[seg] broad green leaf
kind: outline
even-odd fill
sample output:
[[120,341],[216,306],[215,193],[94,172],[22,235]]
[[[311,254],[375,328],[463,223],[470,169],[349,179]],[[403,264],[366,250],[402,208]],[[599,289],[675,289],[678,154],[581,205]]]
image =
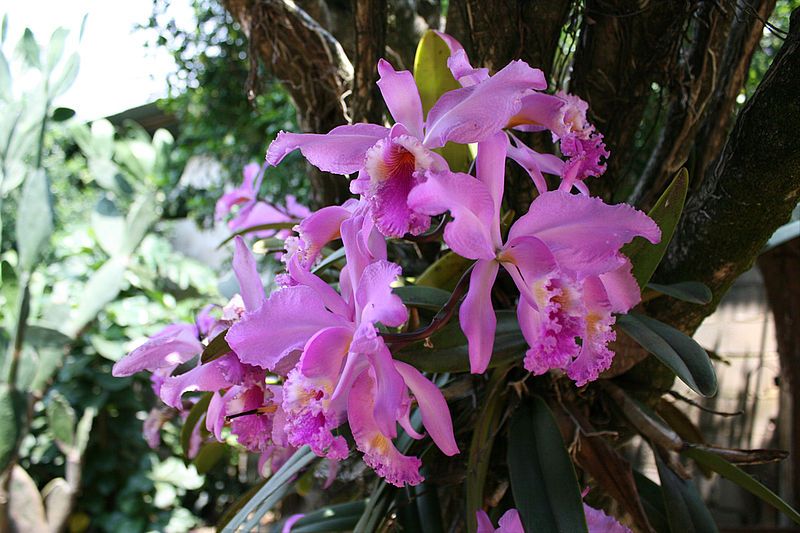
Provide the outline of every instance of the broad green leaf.
[[784,514],[793,521],[800,525],[800,513],[768,488],[738,467],[713,453],[695,448],[688,448],[681,453],[695,460],[699,464],[707,467],[746,490]]
[[72,446],[75,441],[75,434],[76,416],[74,410],[64,397],[56,392],[52,392],[47,402],[46,409],[49,431],[53,434],[54,439],[67,446]]
[[670,533],[661,487],[639,472],[634,470],[634,478],[641,502],[650,523],[656,533]]
[[252,513],[254,519],[259,519],[277,502],[274,496],[284,490],[298,472],[310,464],[317,457],[307,446],[303,446],[292,455],[284,464],[255,494],[226,525],[222,531],[225,533],[237,531],[248,519]]
[[70,108],[64,107],[57,107],[52,111],[51,119],[55,122],[62,122],[67,120],[71,118],[76,114],[75,110]]
[[226,340],[225,336],[229,330],[226,329],[211,340],[201,354],[201,362],[206,363],[210,362],[229,353],[231,349]]
[[49,239],[53,229],[53,218],[49,187],[47,177],[43,169],[37,169],[27,176],[18,208],[16,226],[19,260],[19,268],[24,271],[30,271],[34,267],[42,249]]
[[7,466],[16,452],[18,442],[22,432],[23,421],[25,417],[27,409],[27,402],[26,395],[19,391],[10,387],[5,383],[0,383],[0,471],[4,471]]
[[203,415],[207,412],[208,406],[213,395],[211,392],[204,394],[191,408],[182,426],[180,440],[184,456],[188,457],[189,454],[191,438],[195,428]]
[[697,393],[709,398],[717,393],[717,380],[710,358],[704,349],[695,341],[678,330],[668,325],[646,316],[633,313],[617,316],[617,326],[670,369],[688,386]]
[[394,288],[393,292],[400,297],[405,305],[412,307],[416,307],[433,311],[438,311],[443,307],[450,297],[450,293],[439,288],[424,286],[403,286]]
[[[468,344],[457,320],[453,319],[447,326],[429,338],[429,342],[417,342],[406,347],[394,354],[395,358],[412,365],[419,370],[427,372],[468,372],[470,367],[469,363]],[[522,335],[514,311],[502,310],[496,312],[497,324],[493,354],[489,367],[493,368],[524,357],[527,343]]]
[[40,48],[32,32],[29,28],[26,28],[20,40],[17,45],[16,50],[17,55],[23,60],[25,64],[31,67],[39,69],[41,68],[41,53]]
[[158,212],[156,208],[155,194],[146,193],[137,197],[130,209],[126,217],[126,227],[121,248],[121,254],[132,254],[137,248],[154,222],[158,219]]
[[469,267],[472,261],[462,257],[452,252],[448,252],[433,263],[417,278],[415,284],[418,286],[428,286],[435,287],[446,290],[453,290],[462,275]]
[[539,397],[533,397],[530,402],[520,406],[511,418],[507,458],[513,498],[526,530],[547,533],[571,532],[578,533],[587,531],[580,490],[574,469],[555,420],[546,403]]
[[21,466],[15,465],[11,473],[8,495],[8,517],[10,524],[9,531],[22,532],[44,532],[49,530],[42,498],[35,481],[31,477]]
[[673,236],[683,210],[689,183],[688,173],[685,168],[680,170],[669,186],[648,214],[658,225],[661,230],[661,239],[659,244],[654,245],[642,237],[637,237],[630,243],[622,248],[622,252],[631,260],[633,267],[632,272],[640,287],[644,288],[647,284],[661,261]]
[[667,285],[652,283],[647,283],[647,288],[670,297],[687,302],[699,304],[706,304],[710,302],[712,298],[711,290],[704,284],[699,282],[689,281],[687,282],[681,282]]
[[214,441],[202,445],[197,455],[192,461],[196,468],[199,474],[204,474],[208,472],[224,457],[227,447],[225,443]]
[[[24,382],[24,389],[32,393],[41,394],[45,389],[47,384],[64,359],[71,339],[59,331],[35,325],[27,325],[24,340],[26,351],[30,357],[30,362],[22,361],[20,365],[20,374],[24,373],[23,369],[28,363],[31,367],[30,378]],[[18,382],[22,390],[21,378]]]
[[236,232],[229,236],[218,245],[218,248],[220,248],[232,240],[237,236],[244,235],[260,231],[275,230],[291,229],[298,224],[298,221],[289,221],[287,222],[282,222],[263,224],[250,227]]
[[98,269],[89,279],[84,287],[81,300],[72,320],[65,328],[65,332],[73,338],[78,335],[85,325],[92,321],[101,310],[109,303],[115,299],[122,289],[125,283],[125,274],[128,261],[127,257],[117,256],[111,258]]
[[668,510],[666,516],[671,533],[714,533],[718,531],[715,523],[708,509],[705,505],[694,483],[690,480],[684,480],[676,474],[667,466],[656,451],[655,455],[658,471],[661,482],[662,495],[664,503],[664,508]]
[[354,528],[366,507],[367,500],[360,500],[358,501],[350,502],[327,506],[321,508],[306,515],[296,522],[291,529],[292,533],[322,533],[338,531],[349,531]]
[[242,507],[253,498],[256,493],[266,484],[267,480],[263,479],[251,487],[245,492],[242,494],[230,505],[224,511],[216,524],[216,528],[219,532],[225,530],[225,526],[229,523]]
[[461,87],[447,66],[447,61],[450,55],[450,50],[446,43],[432,30],[427,30],[420,40],[415,54],[414,65],[414,78],[419,91],[423,109],[423,113],[426,117],[428,112],[441,95],[448,91],[457,89]]

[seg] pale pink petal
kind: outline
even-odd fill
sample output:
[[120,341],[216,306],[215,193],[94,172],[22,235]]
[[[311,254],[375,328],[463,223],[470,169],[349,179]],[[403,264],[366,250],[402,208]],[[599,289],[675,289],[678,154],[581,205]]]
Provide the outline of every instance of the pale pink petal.
[[485,80],[489,77],[488,69],[484,68],[480,68],[476,69],[471,66],[469,59],[461,43],[448,34],[437,30],[436,33],[449,47],[451,54],[447,62],[448,67],[456,80],[464,87],[473,85]]
[[298,234],[298,249],[294,251],[298,256],[301,265],[306,268],[310,268],[317,260],[323,247],[340,236],[340,227],[343,222],[352,216],[352,209],[345,206],[329,206],[316,211],[300,222],[295,228]]
[[399,265],[381,260],[370,264],[365,268],[358,283],[355,296],[357,307],[360,312],[360,322],[367,322],[373,324],[379,322],[388,327],[397,327],[405,323],[408,317],[408,312],[400,297],[392,292],[391,284],[403,273]]
[[414,188],[409,198],[409,205],[416,211],[432,215],[449,211],[453,219],[445,227],[444,240],[455,253],[470,259],[492,259],[495,255],[495,247],[492,236],[493,225],[498,224],[493,215],[493,199],[487,187],[477,179],[462,173],[429,173],[426,181]]
[[310,215],[311,211],[308,207],[304,205],[299,203],[294,195],[288,194],[285,198],[285,204],[287,213],[293,217],[299,219],[303,219]]
[[477,528],[477,533],[495,533],[495,529],[487,513],[481,509],[476,512]]
[[[262,201],[258,201],[244,207],[229,221],[228,226],[233,232],[239,232],[253,228],[260,225],[284,222],[288,222],[290,219],[286,214],[280,211],[273,206]],[[277,230],[256,230],[247,233],[260,238],[266,238],[275,234]]]
[[561,191],[553,191],[538,196],[531,205],[529,211],[512,226],[509,233],[510,240],[523,236],[534,236],[543,241],[554,254],[560,266],[575,273],[580,277],[595,275],[615,269],[625,263],[619,254],[620,247],[637,236],[642,236],[654,244],[660,241],[660,228],[645,214],[626,204],[608,205],[598,198],[571,194]]
[[533,292],[535,283],[557,269],[555,258],[549,248],[540,240],[534,237],[518,237],[509,241],[498,255],[498,259],[511,276],[522,296],[533,306],[537,306],[536,297]]
[[374,405],[375,399],[374,382],[368,372],[363,372],[356,381],[349,395],[348,407],[347,411],[349,424],[357,447],[364,455],[364,462],[389,483],[399,487],[407,485],[416,485],[422,482],[423,478],[419,472],[421,461],[416,457],[402,455],[396,448],[390,439],[381,432],[374,418]]
[[318,295],[326,307],[334,313],[344,317],[349,317],[351,313],[347,304],[333,287],[311,272],[300,266],[299,258],[296,256],[290,259],[288,263],[288,271],[290,275],[298,284],[307,286],[313,289]]
[[509,509],[500,519],[498,524],[499,526],[497,533],[525,533],[523,527],[519,513],[516,509]]
[[365,155],[368,149],[388,134],[388,130],[382,126],[361,123],[336,127],[327,134],[301,134],[280,132],[276,140],[271,143],[266,156],[268,163],[273,166],[278,165],[285,156],[292,151],[299,148],[309,163],[324,171],[344,175],[356,172],[363,167]]
[[631,529],[619,523],[614,517],[606,515],[602,510],[595,509],[583,503],[583,507],[589,533],[632,533]]
[[406,389],[403,379],[395,366],[390,352],[382,341],[379,349],[368,355],[375,375],[375,398],[374,417],[382,434],[390,438],[397,437],[396,422],[400,415]]
[[380,77],[377,83],[387,107],[395,121],[404,125],[409,132],[416,137],[421,138],[423,130],[423,122],[422,107],[418,90],[412,74],[407,71],[395,71],[391,64],[383,59],[378,62],[378,70]]
[[205,422],[207,430],[213,434],[218,441],[222,442],[222,430],[224,426],[226,413],[225,406],[227,402],[227,397],[234,395],[230,390],[224,395],[217,391],[214,391],[208,406]]
[[567,374],[579,387],[597,379],[601,373],[610,367],[615,353],[609,349],[607,344],[615,340],[616,335],[612,327],[615,321],[614,317],[611,313],[611,306],[602,283],[598,277],[589,277],[584,282],[583,290],[586,309],[585,331],[581,334],[582,343],[579,355],[567,368]]
[[255,311],[266,299],[263,285],[259,276],[255,259],[244,239],[240,236],[236,236],[234,240],[235,246],[233,261],[233,269],[239,284],[240,291],[245,307],[246,311]]
[[305,514],[297,513],[299,514],[294,514],[289,517],[284,524],[281,530],[281,533],[291,533],[291,530],[295,523],[305,516]]
[[399,373],[417,401],[422,417],[422,423],[434,442],[445,455],[451,456],[459,453],[458,447],[455,441],[452,421],[449,409],[444,397],[438,387],[426,378],[415,368],[403,362],[395,361],[394,363]]
[[498,272],[499,264],[493,260],[478,260],[475,264],[471,273],[469,290],[459,310],[459,320],[462,330],[467,338],[471,373],[479,374],[485,372],[491,359],[496,328],[496,318],[491,299],[491,292]]
[[170,367],[183,363],[202,352],[204,347],[197,337],[197,328],[192,324],[172,324],[154,335],[143,344],[115,363],[112,369],[112,375],[116,377],[128,376],[143,370],[153,371],[159,368]]
[[216,391],[237,384],[241,378],[242,366],[233,354],[229,354],[211,362],[196,367],[181,375],[168,377],[161,388],[160,397],[165,404],[175,408],[181,408],[181,397],[184,393],[194,391]]
[[561,176],[564,168],[564,162],[557,157],[551,154],[541,154],[531,149],[523,143],[516,141],[516,145],[509,144],[507,152],[509,157],[523,167],[531,177],[540,194],[547,192],[548,188],[544,176],[545,173]]
[[313,379],[325,379],[331,384],[335,384],[339,377],[344,359],[348,351],[353,334],[351,327],[332,327],[321,330],[308,340],[305,347],[299,363],[299,368],[304,376]]
[[501,243],[499,222],[504,189],[506,149],[509,143],[506,134],[501,131],[479,143],[475,162],[476,170],[476,177],[485,184],[491,195],[493,202],[493,237],[495,246],[499,247]]
[[254,312],[248,313],[238,322],[232,325],[226,335],[227,342],[239,357],[242,362],[272,370],[279,361],[291,352],[302,348],[311,336],[326,327],[347,325],[348,321],[344,318],[329,311],[313,289],[303,286],[296,286],[282,289],[274,293]]
[[611,155],[604,145],[602,134],[592,133],[587,139],[571,133],[561,139],[560,147],[563,154],[569,158],[562,173],[562,183],[559,190],[569,191],[587,177],[594,176],[601,176],[606,170],[605,160]]
[[541,89],[547,86],[541,70],[532,68],[520,60],[512,62],[487,80],[472,86],[444,93],[429,112],[426,123],[425,145],[432,148],[442,146],[448,141],[464,144],[482,141],[504,128],[509,119],[519,110],[522,97],[533,89]]

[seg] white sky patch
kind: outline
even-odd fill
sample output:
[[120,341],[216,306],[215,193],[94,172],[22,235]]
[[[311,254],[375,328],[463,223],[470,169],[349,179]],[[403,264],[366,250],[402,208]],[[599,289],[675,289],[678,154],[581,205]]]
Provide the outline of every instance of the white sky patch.
[[[45,47],[53,31],[60,26],[71,30],[65,54],[78,49],[81,60],[80,71],[76,81],[69,91],[59,98],[56,105],[74,108],[79,118],[89,120],[117,113],[150,102],[167,94],[166,76],[176,68],[171,56],[165,49],[154,47],[146,48],[145,44],[152,35],[145,31],[133,29],[135,25],[145,23],[151,14],[153,0],[0,0],[0,16],[7,13],[9,22],[9,34],[3,47],[6,57],[12,60],[13,50],[25,27],[31,28],[39,44]],[[169,11],[183,27],[192,22],[193,13],[187,0],[177,0]],[[82,42],[77,42],[81,22],[84,14],[88,16]]]

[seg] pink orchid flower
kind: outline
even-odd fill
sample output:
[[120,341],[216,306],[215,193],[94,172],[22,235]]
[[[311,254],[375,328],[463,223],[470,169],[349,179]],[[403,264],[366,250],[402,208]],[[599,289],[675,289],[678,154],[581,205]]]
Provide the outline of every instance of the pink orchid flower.
[[415,369],[394,360],[379,334],[377,324],[394,328],[406,322],[408,313],[401,300],[391,292],[391,284],[400,273],[400,267],[386,260],[386,245],[370,219],[359,213],[342,222],[341,234],[348,262],[340,277],[341,294],[301,266],[298,256],[289,261],[288,271],[295,284],[278,290],[256,311],[232,326],[225,339],[243,362],[271,369],[296,352],[301,354],[295,367],[288,374],[283,386],[283,408],[288,443],[293,446],[308,444],[316,454],[336,460],[343,459],[349,453],[344,438],[333,431],[347,419],[357,446],[364,454],[364,460],[389,482],[399,486],[420,483],[419,459],[402,455],[393,445],[398,423],[415,438],[422,438],[413,430],[408,419],[411,404],[409,390],[419,404],[425,428],[444,453],[452,455],[458,452],[446,403],[439,390]]
[[[261,225],[282,222],[286,222],[296,219],[302,219],[310,214],[310,210],[298,202],[294,196],[290,195],[286,196],[284,208],[280,208],[263,201],[259,201],[257,197],[264,175],[264,168],[258,164],[252,163],[245,166],[243,172],[243,182],[241,186],[227,192],[217,201],[215,208],[215,220],[221,220],[238,205],[238,210],[228,223],[228,227],[235,232]],[[288,236],[288,231],[260,230],[252,234],[259,238],[266,238],[278,234],[282,239]]]
[[395,71],[387,61],[381,60],[378,65],[380,77],[378,85],[388,109],[396,122],[392,128],[369,124],[356,124],[340,126],[325,134],[300,134],[281,132],[269,148],[266,159],[270,165],[277,165],[291,151],[299,149],[309,162],[324,171],[344,175],[358,173],[358,178],[351,183],[351,190],[367,201],[376,226],[384,236],[400,237],[407,233],[418,234],[429,228],[430,218],[409,208],[406,201],[409,192],[425,179],[426,171],[444,172],[448,167],[444,159],[432,150],[448,143],[469,143],[482,141],[501,129],[519,111],[523,96],[535,89],[544,89],[546,84],[541,70],[532,68],[522,61],[515,61],[475,86],[462,88],[443,94],[424,118],[419,93],[411,73],[407,71]]
[[596,198],[559,191],[545,192],[534,200],[529,211],[512,226],[504,243],[501,235],[500,211],[504,182],[504,162],[508,141],[504,133],[500,133],[479,144],[476,164],[477,178],[464,174],[428,174],[428,180],[411,192],[409,203],[414,209],[432,215],[449,211],[454,218],[444,230],[444,240],[456,254],[476,261],[470,276],[469,291],[459,311],[461,327],[468,339],[471,372],[482,373],[489,366],[497,321],[491,302],[491,290],[501,265],[507,270],[520,291],[518,318],[523,333],[531,348],[525,356],[525,368],[538,374],[556,368],[564,370],[579,386],[593,380],[610,365],[613,354],[606,346],[613,337],[613,312],[625,312],[640,300],[639,289],[630,272],[630,263],[620,252],[621,246],[640,235],[655,243],[660,239],[660,229],[644,214],[627,205],[609,205]]
[[[482,510],[478,510],[476,514],[477,524],[477,533],[525,533],[520,516],[517,510],[512,508],[507,511],[500,519],[498,523],[498,528],[494,528],[489,517],[486,512]],[[614,518],[605,514],[603,511],[590,507],[584,503],[583,507],[586,518],[588,533],[631,533],[630,529],[620,523]]]

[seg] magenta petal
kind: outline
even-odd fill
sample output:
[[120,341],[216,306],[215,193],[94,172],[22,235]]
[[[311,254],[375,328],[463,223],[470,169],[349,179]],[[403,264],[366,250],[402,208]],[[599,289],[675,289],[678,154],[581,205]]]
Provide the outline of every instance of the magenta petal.
[[258,272],[255,260],[249,248],[241,236],[236,236],[234,240],[235,246],[233,261],[233,269],[239,284],[240,291],[245,307],[246,311],[255,311],[266,299],[263,286]]
[[522,97],[532,89],[541,89],[547,86],[541,70],[532,68],[523,61],[512,62],[487,80],[472,86],[448,92],[441,96],[427,115],[425,145],[431,148],[443,146],[449,141],[464,144],[482,141],[505,127],[509,120],[519,110]]
[[[266,202],[260,201],[249,204],[244,207],[229,221],[228,225],[231,230],[235,232],[246,230],[261,225],[289,221],[289,217],[285,214]],[[247,233],[254,236],[261,238],[265,238],[275,234],[277,230],[258,230]]]
[[231,353],[213,361],[196,367],[181,375],[168,377],[161,388],[160,397],[165,404],[175,408],[181,408],[181,397],[184,393],[194,391],[215,391],[235,385],[241,377],[241,365]]
[[583,506],[589,533],[633,533],[629,528],[619,523],[614,517],[606,515],[602,510],[595,509],[584,503]]
[[500,519],[498,524],[499,526],[497,533],[524,533],[524,531],[520,515],[516,509],[509,509]]
[[296,252],[302,266],[309,269],[318,258],[323,247],[340,236],[340,228],[343,222],[352,216],[352,211],[345,206],[328,206],[313,213],[299,223],[295,228],[298,233],[299,247]]
[[660,228],[645,214],[626,204],[608,205],[598,198],[571,194],[561,191],[553,191],[538,196],[533,202],[528,212],[513,225],[509,233],[509,240],[524,236],[534,236],[543,241],[554,254],[560,266],[575,273],[580,277],[599,274],[619,267],[624,261],[619,254],[620,247],[637,236],[642,236],[654,244],[660,241]]
[[567,374],[579,387],[597,379],[601,373],[610,367],[615,353],[609,349],[607,344],[615,340],[616,335],[612,327],[615,321],[614,317],[611,313],[611,306],[602,283],[598,277],[590,277],[585,280],[583,289],[587,315],[585,331],[582,335],[582,345],[578,355],[567,368]]
[[336,383],[342,369],[342,365],[349,348],[353,333],[352,329],[348,327],[330,327],[322,330],[309,339],[305,346],[302,356],[299,363],[302,374],[306,377],[316,379],[324,379],[332,383]]
[[384,325],[392,327],[397,327],[405,323],[408,317],[408,312],[400,297],[392,292],[391,283],[396,281],[401,272],[400,265],[380,260],[368,265],[364,270],[358,283],[355,296],[357,305],[360,312],[360,321],[373,324],[379,322]]
[[487,513],[481,509],[476,512],[477,528],[477,533],[495,533],[495,529]]
[[503,265],[510,274],[522,296],[533,306],[538,306],[533,292],[534,283],[556,269],[557,265],[554,256],[546,245],[540,240],[534,237],[517,237],[506,244],[503,250],[498,256]]
[[418,138],[422,138],[423,123],[422,107],[418,90],[412,74],[407,71],[395,71],[390,63],[382,59],[378,63],[378,70],[380,77],[377,83],[387,107],[395,121],[404,125],[409,133]]
[[363,372],[350,391],[347,410],[349,423],[357,448],[364,453],[364,462],[389,483],[399,487],[420,484],[424,480],[419,472],[421,461],[416,457],[402,455],[396,448],[390,439],[380,431],[374,417],[374,383],[368,372]]
[[401,414],[401,407],[405,390],[405,383],[395,366],[390,352],[383,342],[380,342],[379,349],[369,355],[376,379],[374,416],[381,433],[392,439],[397,436],[396,423]]
[[338,315],[345,317],[350,316],[350,311],[348,305],[336,291],[333,287],[311,272],[300,266],[299,259],[295,256],[290,259],[288,263],[288,270],[290,275],[298,284],[307,286],[311,288],[317,293],[324,304],[329,310]]
[[495,255],[495,244],[492,237],[492,227],[499,223],[493,215],[493,199],[487,187],[477,179],[466,174],[445,172],[429,173],[425,182],[415,187],[408,198],[409,204],[416,211],[432,215],[449,211],[454,218],[445,227],[444,240],[455,253],[470,259],[492,259]]
[[547,192],[548,188],[543,174],[561,175],[564,168],[564,162],[559,158],[551,154],[541,154],[531,149],[521,142],[517,142],[516,146],[509,144],[507,151],[509,157],[523,167],[531,177],[540,194]]
[[615,270],[602,274],[599,276],[607,294],[612,311],[616,313],[625,313],[636,305],[641,301],[641,294],[639,286],[632,274],[632,266],[629,259],[625,258],[625,263],[620,267]]
[[116,377],[128,376],[143,370],[154,370],[161,368],[174,366],[185,362],[202,352],[204,348],[203,344],[197,339],[197,331],[195,326],[191,324],[172,324],[154,335],[143,344],[115,363],[112,369],[112,375]]
[[417,369],[405,363],[395,361],[395,366],[416,399],[422,416],[423,425],[441,451],[446,455],[451,456],[459,452],[454,436],[453,424],[448,406],[439,388],[422,375]]
[[[505,133],[499,132],[484,141],[479,143],[475,162],[477,178],[485,184],[491,195],[494,209],[493,216],[499,219],[504,188],[505,170],[505,161],[507,153],[508,139]],[[499,223],[495,224],[498,234],[494,242],[499,245]]]
[[479,374],[484,372],[487,368],[492,355],[496,325],[496,317],[491,300],[491,291],[498,272],[499,264],[493,260],[479,260],[475,264],[471,273],[469,291],[459,310],[459,319],[462,330],[467,338],[471,373]]
[[242,362],[272,370],[279,361],[291,352],[302,348],[311,336],[325,327],[343,326],[349,323],[346,319],[327,310],[318,295],[313,289],[303,286],[287,287],[274,293],[254,312],[248,313],[238,322],[231,326],[225,338]]
[[280,132],[269,148],[266,157],[269,164],[274,166],[279,164],[284,157],[292,151],[299,148],[304,156],[311,164],[324,171],[344,175],[356,172],[363,167],[365,155],[368,149],[388,134],[388,130],[382,126],[361,123],[336,127],[327,134],[301,134]]

